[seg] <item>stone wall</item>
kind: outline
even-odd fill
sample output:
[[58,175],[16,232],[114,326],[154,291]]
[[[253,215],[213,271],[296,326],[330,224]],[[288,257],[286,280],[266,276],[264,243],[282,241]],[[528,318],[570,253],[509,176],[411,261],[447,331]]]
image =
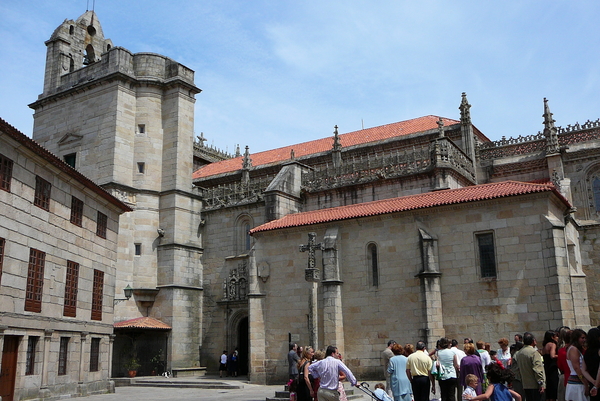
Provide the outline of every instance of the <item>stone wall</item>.
[[[266,370],[266,381],[273,384],[284,380],[287,374],[286,354],[288,333],[299,335],[299,344],[307,345],[308,337],[307,324],[309,285],[304,279],[306,255],[298,251],[298,245],[306,242],[309,230],[317,232],[317,241],[322,241],[326,227],[339,227],[338,254],[342,284],[342,303],[344,334],[343,354],[347,363],[360,378],[380,378],[380,355],[388,339],[413,344],[427,333],[425,314],[425,291],[417,275],[422,269],[419,234],[419,228],[423,228],[437,239],[441,294],[441,310],[443,333],[451,338],[471,337],[493,343],[502,337],[512,338],[516,332],[531,331],[540,338],[546,330],[564,325],[585,326],[585,316],[576,319],[572,299],[568,301],[569,293],[562,293],[562,303],[553,302],[559,293],[559,281],[571,282],[568,266],[560,255],[565,255],[564,229],[556,228],[564,212],[548,194],[526,196],[404,213],[256,234],[255,256],[257,266],[268,260],[271,275],[265,283],[258,281],[259,293],[265,297],[255,302],[259,310],[251,310],[250,315],[264,315],[265,349],[264,360],[255,360],[257,369]],[[492,279],[481,277],[476,246],[475,233],[493,232],[495,243],[497,277]],[[373,286],[368,278],[371,273],[367,261],[367,246],[370,242],[376,244],[379,258],[379,286]],[[321,332],[319,348],[324,348],[331,340]],[[323,316],[319,317],[320,331],[323,327]],[[563,233],[562,238],[555,238],[557,230]],[[431,338],[429,347],[433,347],[436,338]],[[323,300],[320,293],[320,312]]]
[[[11,192],[0,190],[0,236],[5,242],[0,291],[0,321],[2,326],[0,340],[17,335],[19,342],[15,391],[16,399],[56,397],[67,395],[82,395],[109,391],[112,387],[110,381],[110,356],[115,286],[119,214],[124,211],[111,204],[94,190],[21,144],[0,132],[0,153],[13,161]],[[26,311],[25,304],[30,248],[45,252],[41,313]],[[79,263],[76,317],[63,317],[65,297],[67,261]],[[101,320],[91,320],[94,268],[104,273]],[[51,183],[51,195],[48,211],[34,205],[36,175]],[[58,375],[57,364],[61,337],[69,337],[67,368],[65,375]],[[29,337],[38,337],[33,374],[24,375]],[[84,202],[81,227],[70,222],[72,195]],[[99,371],[90,372],[90,348],[93,337],[100,339]],[[98,211],[108,216],[106,239],[96,236]]]

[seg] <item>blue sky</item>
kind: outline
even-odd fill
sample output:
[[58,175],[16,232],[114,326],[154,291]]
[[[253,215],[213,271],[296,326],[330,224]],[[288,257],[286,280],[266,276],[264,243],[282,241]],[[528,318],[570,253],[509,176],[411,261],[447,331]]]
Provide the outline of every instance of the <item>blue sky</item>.
[[[95,8],[107,39],[134,52],[153,52],[166,55],[195,70],[196,85],[204,91],[197,96],[195,126],[196,135],[203,131],[208,143],[233,153],[237,143],[255,152],[332,135],[334,124],[343,132],[395,122],[431,114],[458,119],[461,92],[467,92],[474,124],[494,141],[503,137],[534,134],[542,128],[543,98],[547,97],[558,126],[600,118],[600,30],[598,1],[438,1],[434,0],[408,1],[390,0],[300,1],[284,0],[126,1],[96,0]],[[27,107],[42,91],[46,48],[44,43],[63,19],[75,19],[85,12],[87,0],[20,1],[0,0],[0,116],[29,136],[33,126],[32,111]]]

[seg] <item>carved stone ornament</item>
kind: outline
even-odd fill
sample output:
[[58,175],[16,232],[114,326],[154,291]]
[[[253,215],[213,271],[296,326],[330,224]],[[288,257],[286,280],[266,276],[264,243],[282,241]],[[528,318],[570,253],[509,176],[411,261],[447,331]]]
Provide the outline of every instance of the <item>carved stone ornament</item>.
[[320,280],[320,270],[315,268],[309,268],[305,269],[305,280],[308,282],[319,282]]

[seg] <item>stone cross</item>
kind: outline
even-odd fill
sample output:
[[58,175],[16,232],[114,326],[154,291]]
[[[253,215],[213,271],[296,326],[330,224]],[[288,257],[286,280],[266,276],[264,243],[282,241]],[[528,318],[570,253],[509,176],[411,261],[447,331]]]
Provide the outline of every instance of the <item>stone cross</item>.
[[318,282],[320,278],[319,270],[316,268],[315,253],[316,250],[324,250],[324,246],[323,243],[316,243],[316,233],[310,232],[308,235],[308,244],[299,246],[299,252],[308,252],[308,264],[307,268],[305,272],[305,277],[306,281],[313,282]]
[[309,308],[309,340],[310,344],[314,349],[318,349],[318,316],[317,311],[318,303],[317,299],[318,289],[317,287],[320,280],[320,271],[316,268],[315,251],[324,249],[324,243],[316,243],[316,233],[311,232],[307,234],[309,238],[308,244],[299,246],[299,252],[308,252],[308,265],[305,271],[305,278],[310,284],[309,300],[308,304]]

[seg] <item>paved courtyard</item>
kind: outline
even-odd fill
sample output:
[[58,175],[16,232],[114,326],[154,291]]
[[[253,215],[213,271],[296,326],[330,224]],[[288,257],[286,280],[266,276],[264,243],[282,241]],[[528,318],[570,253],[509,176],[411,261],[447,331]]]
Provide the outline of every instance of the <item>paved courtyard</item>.
[[[260,385],[248,384],[246,377],[230,378],[220,378],[216,376],[207,376],[200,378],[164,379],[164,383],[173,382],[180,382],[182,386],[191,381],[195,381],[199,384],[219,382],[239,387],[239,389],[219,389],[176,387],[153,387],[131,386],[116,387],[116,392],[111,394],[103,394],[77,398],[74,400],[89,401],[162,401],[166,400],[181,401],[220,401],[224,400],[241,401],[264,401],[275,396],[275,391],[283,391],[283,385]],[[355,388],[353,400],[364,401],[373,399]],[[439,396],[431,394],[429,400],[436,401]],[[376,382],[368,381],[369,386],[373,390]],[[155,382],[159,378],[147,378]],[[350,384],[346,384],[347,389]]]
[[[233,378],[220,378],[216,376],[197,378],[164,379],[164,383],[173,382],[180,382],[182,386],[191,381],[197,381],[197,383],[220,382],[240,387],[239,389],[219,389],[176,387],[153,387],[131,386],[116,387],[115,393],[109,394],[94,395],[76,398],[75,400],[88,401],[162,401],[166,400],[181,401],[220,401],[224,400],[247,401],[265,401],[266,397],[273,398],[276,391],[283,391],[283,385],[260,385],[248,384],[245,377]],[[355,394],[364,395],[361,391],[355,388]],[[370,386],[374,387],[375,382],[369,382]],[[163,378],[152,378],[153,382]],[[371,399],[365,395],[362,400]]]
[[78,398],[77,400],[102,401],[135,401],[139,400],[148,401],[162,401],[166,400],[187,401],[187,400],[202,401],[232,400],[241,401],[264,401],[268,397],[273,397],[276,390],[280,390],[283,386],[262,386],[247,384],[242,384],[243,389],[234,389],[230,390],[218,389],[176,388],[144,387],[117,387],[115,393],[111,394],[96,395]]

